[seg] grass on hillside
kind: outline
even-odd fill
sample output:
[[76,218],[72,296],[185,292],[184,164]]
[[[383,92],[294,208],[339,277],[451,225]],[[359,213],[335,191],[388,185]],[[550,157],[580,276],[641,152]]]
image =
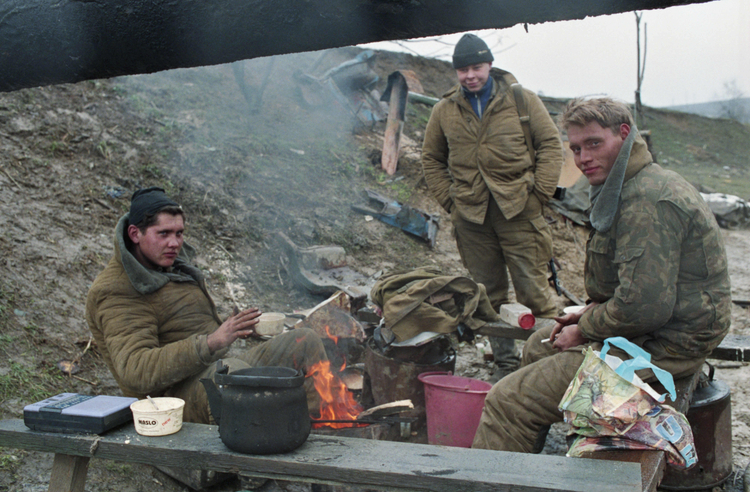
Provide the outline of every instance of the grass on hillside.
[[648,108],[646,115],[646,129],[651,131],[651,137],[655,158],[659,164],[680,174],[701,190],[719,192],[738,196],[746,200],[750,199],[750,126],[727,119],[716,119],[673,111]]

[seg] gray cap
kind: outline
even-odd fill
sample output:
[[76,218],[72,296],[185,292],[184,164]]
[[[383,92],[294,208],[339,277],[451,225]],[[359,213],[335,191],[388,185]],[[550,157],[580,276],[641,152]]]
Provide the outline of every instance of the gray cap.
[[456,45],[453,56],[453,67],[457,69],[471,65],[487,62],[492,62],[494,58],[487,44],[477,36],[473,34],[465,34]]

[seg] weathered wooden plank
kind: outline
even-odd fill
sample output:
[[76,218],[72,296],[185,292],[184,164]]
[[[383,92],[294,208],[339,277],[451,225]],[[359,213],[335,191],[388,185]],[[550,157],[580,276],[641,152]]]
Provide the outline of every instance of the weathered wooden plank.
[[216,426],[185,423],[179,433],[162,437],[139,436],[129,424],[103,435],[41,433],[29,430],[21,419],[0,421],[0,446],[149,464],[230,472],[277,479],[356,486],[392,491],[481,492],[554,490],[559,491],[624,492],[641,490],[640,467],[635,463],[611,462],[555,456],[526,454],[330,436],[312,435],[303,446],[292,452],[280,455],[250,455],[232,452],[220,441]]
[[[711,359],[746,362],[750,360],[750,336],[734,335],[727,335],[720,345],[713,351],[709,357]],[[494,336],[504,338],[510,338],[520,340],[526,340],[533,333],[537,330],[555,323],[554,319],[542,318],[537,318],[537,323],[532,329],[528,330],[512,326],[504,321],[499,320],[494,322],[488,323],[476,332],[484,336]]]
[[630,451],[622,450],[612,450],[610,451],[600,451],[593,453],[587,453],[586,457],[592,459],[630,463],[639,463],[641,468],[641,489],[645,492],[655,492],[659,483],[663,477],[666,465],[666,459],[663,451],[649,450],[634,450]]
[[546,318],[537,318],[535,326],[528,330],[513,326],[501,320],[488,323],[481,327],[477,332],[484,336],[494,336],[504,338],[510,338],[520,340],[525,340],[529,338],[531,334],[538,330],[554,324],[556,322],[552,319]]
[[732,335],[727,335],[722,342],[711,354],[708,358],[713,359],[731,361],[750,362],[750,336]]

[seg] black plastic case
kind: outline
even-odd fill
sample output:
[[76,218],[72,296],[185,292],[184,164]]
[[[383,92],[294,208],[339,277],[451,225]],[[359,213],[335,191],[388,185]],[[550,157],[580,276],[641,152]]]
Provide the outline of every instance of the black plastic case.
[[97,396],[84,395],[72,393],[63,393],[42,401],[24,407],[24,424],[31,429],[38,431],[68,433],[92,433],[101,434],[133,419],[130,405],[138,399],[134,398],[101,395]]

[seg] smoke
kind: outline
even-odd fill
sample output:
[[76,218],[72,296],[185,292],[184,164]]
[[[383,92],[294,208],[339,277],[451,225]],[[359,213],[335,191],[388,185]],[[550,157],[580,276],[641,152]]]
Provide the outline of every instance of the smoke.
[[[165,174],[143,185],[160,185],[170,190],[170,182],[178,200],[188,212],[188,241],[192,223],[198,221],[209,228],[212,239],[248,240],[274,253],[274,234],[282,231],[302,246],[317,244],[337,244],[351,250],[363,241],[351,233],[351,221],[362,217],[351,212],[351,205],[362,201],[364,181],[378,171],[363,150],[363,139],[382,147],[376,136],[384,122],[368,121],[367,112],[380,107],[377,97],[387,82],[370,72],[368,63],[351,62],[362,50],[342,48],[328,51],[295,54],[249,60],[216,66],[174,70],[152,74],[123,77],[116,80],[134,117],[143,119],[145,128],[155,122],[160,130],[146,138],[161,149],[157,154],[165,160],[150,164],[166,169]],[[335,70],[342,64],[351,64],[350,70]]]

